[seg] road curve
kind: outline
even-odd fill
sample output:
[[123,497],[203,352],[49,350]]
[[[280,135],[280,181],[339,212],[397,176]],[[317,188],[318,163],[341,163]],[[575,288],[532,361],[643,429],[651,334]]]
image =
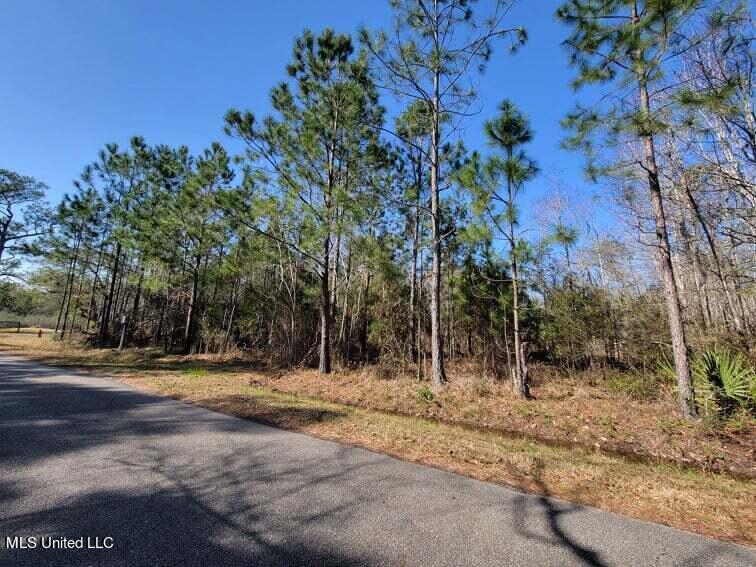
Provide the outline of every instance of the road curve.
[[[550,498],[531,495],[366,451],[272,428],[138,391],[117,382],[0,355],[0,537],[38,537],[35,549],[0,549],[0,565],[183,565],[534,565],[614,565],[725,566],[756,565],[754,550]],[[43,535],[47,545],[64,537],[84,549],[41,549]],[[86,549],[88,536],[90,546],[113,543],[111,549]]]

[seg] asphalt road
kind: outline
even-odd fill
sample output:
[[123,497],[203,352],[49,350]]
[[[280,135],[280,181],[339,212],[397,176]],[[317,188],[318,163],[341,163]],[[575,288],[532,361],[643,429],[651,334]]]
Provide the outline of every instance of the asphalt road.
[[[136,391],[115,381],[49,367],[1,355],[0,360],[0,536],[37,536],[36,549],[0,549],[0,565],[409,565],[689,565],[756,565],[754,550],[552,499],[526,494],[366,451],[271,428]],[[41,549],[43,535],[51,540],[87,538],[114,545],[109,549]]]

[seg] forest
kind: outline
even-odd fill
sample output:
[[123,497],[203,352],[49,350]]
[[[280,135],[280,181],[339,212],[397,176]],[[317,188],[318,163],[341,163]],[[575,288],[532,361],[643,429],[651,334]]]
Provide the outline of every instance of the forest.
[[[756,122],[752,15],[747,2],[688,0],[566,0],[554,15],[563,25],[564,65],[570,66],[578,104],[563,120],[565,146],[585,165],[586,183],[601,187],[602,199],[591,211],[558,189],[530,215],[538,226],[523,224],[523,196],[545,177],[529,144],[538,133],[504,88],[496,114],[486,117],[482,147],[468,147],[462,133],[480,97],[475,80],[493,57],[518,57],[527,44],[527,30],[511,19],[508,1],[391,0],[392,26],[382,30],[302,32],[294,41],[289,63],[269,92],[270,112],[232,107],[218,123],[218,138],[199,153],[134,136],[127,145],[104,144],[59,204],[46,203],[47,186],[34,173],[0,169],[0,318],[52,329],[58,340],[120,350],[148,347],[185,355],[251,356],[276,369],[317,368],[319,375],[369,368],[385,381],[401,376],[417,380],[427,398],[443,390],[462,366],[491,382],[508,384],[516,396],[528,401],[543,369],[570,374],[606,369],[627,377],[628,388],[669,390],[682,419],[751,414],[756,410],[754,330],[756,323]],[[595,219],[609,209],[617,220],[609,231]]]

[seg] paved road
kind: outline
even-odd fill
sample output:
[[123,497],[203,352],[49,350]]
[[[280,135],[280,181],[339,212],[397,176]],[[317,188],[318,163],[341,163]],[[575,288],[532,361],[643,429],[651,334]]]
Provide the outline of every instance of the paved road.
[[109,379],[86,376],[0,355],[0,536],[25,536],[113,538],[113,549],[41,550],[18,550],[0,549],[0,565],[433,565],[756,565],[755,551],[557,500],[526,494],[362,450],[271,428],[136,391]]

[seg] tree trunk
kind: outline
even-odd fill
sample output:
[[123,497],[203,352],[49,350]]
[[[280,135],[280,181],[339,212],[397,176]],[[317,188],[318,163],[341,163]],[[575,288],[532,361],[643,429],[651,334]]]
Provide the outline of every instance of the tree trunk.
[[71,284],[71,275],[73,271],[74,267],[74,262],[73,257],[69,263],[69,268],[66,275],[66,280],[64,289],[64,293],[62,298],[60,307],[55,327],[54,336],[57,336],[57,332],[59,331],[67,299],[68,298],[69,288]]
[[104,237],[100,247],[97,263],[93,276],[92,288],[91,286],[89,303],[87,313],[87,317],[86,332],[88,332],[93,317],[91,316],[95,306],[95,297],[97,285],[99,278],[99,272],[101,267],[105,245]]
[[738,308],[739,308],[742,319],[742,329],[747,336],[750,332],[749,312],[743,299],[743,295],[740,291],[739,281],[741,270],[736,252],[736,244],[734,239],[730,236],[731,243],[729,259],[732,277],[732,286]]
[[80,302],[87,269],[90,259],[91,250],[89,248],[82,264],[82,269],[80,273],[80,280],[77,291],[76,299],[73,311],[71,324],[69,328],[69,338],[73,337],[73,333],[75,326],[77,317],[80,307]]
[[227,350],[231,335],[236,310],[237,288],[239,284],[238,275],[233,281],[230,313],[228,318],[228,322],[221,349],[221,353]]
[[338,278],[339,266],[341,259],[341,230],[340,223],[338,219],[339,215],[338,211],[336,212],[337,224],[337,230],[334,248],[334,252],[335,256],[332,264],[331,275],[332,279],[330,285],[330,300],[331,318],[332,324],[336,319],[336,312],[338,300]]
[[416,185],[415,209],[412,238],[412,258],[410,272],[410,317],[411,321],[410,330],[410,337],[412,362],[417,365],[419,361],[419,355],[417,347],[417,335],[418,331],[417,310],[417,266],[419,242],[420,208],[420,192],[421,174],[416,174],[417,186]]
[[[336,142],[335,138],[339,122],[338,111],[332,119],[333,136],[328,144],[327,153],[327,186],[323,198],[325,210],[324,218],[326,223],[326,232],[323,242],[323,252],[321,282],[321,315],[319,361],[319,374],[330,374],[332,369],[331,360],[331,323],[332,319],[331,294],[329,282],[330,272],[331,239],[333,227],[334,215],[332,198],[336,180],[335,165],[335,148]],[[338,209],[334,213],[338,216]]]
[[[653,134],[644,133],[640,136],[644,144],[646,168],[658,247],[658,256],[664,284],[668,310],[668,315],[677,379],[679,403],[682,415],[687,419],[692,419],[697,417],[689,360],[688,348],[682,314],[680,299],[675,278],[657,165]],[[641,111],[645,117],[651,116],[648,89],[644,79],[639,77],[639,90]]]
[[184,350],[188,353],[194,344],[195,336],[195,331],[196,307],[199,283],[199,272],[201,264],[201,256],[197,254],[193,271],[192,288],[189,305],[188,309],[184,334]]
[[[441,331],[440,295],[441,291],[441,257],[442,253],[441,240],[441,221],[439,175],[440,171],[439,154],[440,132],[440,105],[439,88],[440,72],[437,66],[434,75],[434,89],[432,115],[431,157],[431,177],[430,181],[431,203],[432,253],[431,288],[431,383],[435,388],[439,388],[446,382]],[[434,34],[438,35],[437,28]]]
[[361,322],[360,335],[360,349],[363,360],[368,360],[368,337],[369,315],[369,311],[370,303],[369,298],[371,279],[371,272],[366,273],[364,292],[364,300],[363,305],[364,315]]
[[112,269],[111,280],[108,293],[103,310],[103,315],[100,325],[98,342],[103,347],[108,340],[109,332],[109,327],[112,305],[116,283],[118,277],[120,257],[121,255],[121,244],[117,242],[113,267]]
[[331,371],[331,354],[330,347],[331,315],[329,282],[330,276],[330,236],[324,240],[323,249],[323,262],[321,278],[321,328],[320,337],[319,370],[319,374],[329,374]]
[[[687,176],[683,173],[683,186],[686,198],[689,205],[703,231],[713,259],[717,277],[722,287],[735,330],[741,331],[743,326],[738,314],[725,277],[722,268],[722,262],[715,242],[700,208],[693,195]],[[726,317],[725,323],[728,328],[732,327]]]
[[133,338],[137,321],[138,312],[141,298],[144,275],[144,267],[140,268],[139,276],[131,313],[128,323],[127,335],[126,339],[130,342]]
[[123,349],[125,344],[128,325],[128,318],[124,313],[121,317],[121,325],[120,338],[118,347],[118,351],[121,352]]
[[66,331],[70,309],[71,301],[73,294],[73,288],[75,280],[76,268],[78,261],[79,249],[81,241],[77,239],[74,249],[74,256],[72,262],[70,276],[70,281],[67,285],[69,289],[61,330],[61,339],[63,339]]
[[346,361],[348,361],[348,357],[346,355],[346,338],[345,334],[346,330],[346,322],[349,306],[349,292],[351,287],[352,275],[352,247],[350,243],[348,251],[345,273],[344,298],[342,306],[341,317],[339,332],[337,343],[339,346],[340,352]]
[[166,288],[166,293],[164,298],[161,298],[161,308],[157,323],[154,330],[153,337],[153,345],[157,346],[162,334],[166,311],[169,303],[169,290],[170,289]]
[[[513,328],[515,367],[513,377],[513,387],[516,394],[522,398],[529,398],[530,394],[527,379],[527,372],[526,363],[524,358],[525,352],[521,341],[519,319],[519,290],[518,267],[514,229],[513,208],[514,210],[512,181],[508,178],[507,182],[508,194],[508,211],[510,252],[512,268],[513,314]],[[510,149],[509,159],[512,160],[512,153]]]

